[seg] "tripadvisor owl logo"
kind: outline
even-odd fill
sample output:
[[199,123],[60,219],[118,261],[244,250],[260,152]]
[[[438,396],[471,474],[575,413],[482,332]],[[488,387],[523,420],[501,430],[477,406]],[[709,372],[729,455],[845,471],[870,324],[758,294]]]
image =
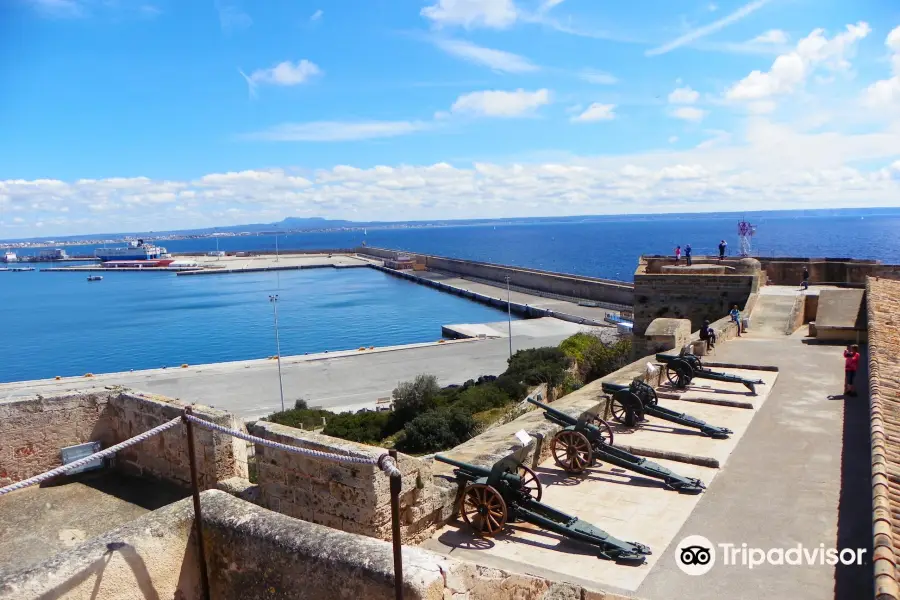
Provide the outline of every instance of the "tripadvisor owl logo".
[[686,574],[693,576],[703,575],[709,572],[717,562],[717,556],[722,567],[742,567],[750,570],[764,566],[798,566],[825,565],[834,566],[839,563],[843,565],[862,565],[866,563],[867,548],[829,548],[825,544],[809,547],[800,544],[787,548],[776,547],[767,549],[750,546],[746,543],[719,543],[715,545],[707,538],[697,535],[690,535],[681,540],[674,551],[676,564]]
[[713,543],[703,536],[691,535],[681,540],[675,550],[675,561],[683,573],[693,576],[703,575],[710,571],[716,562],[716,552]]

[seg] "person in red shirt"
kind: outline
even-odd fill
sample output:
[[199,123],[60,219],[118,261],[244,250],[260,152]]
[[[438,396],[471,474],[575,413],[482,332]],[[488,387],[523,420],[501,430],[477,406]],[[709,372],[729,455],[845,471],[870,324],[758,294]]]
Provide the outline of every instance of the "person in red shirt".
[[847,347],[843,354],[845,359],[845,382],[844,395],[851,396],[857,396],[854,386],[854,382],[860,358],[859,349],[858,345],[853,344]]

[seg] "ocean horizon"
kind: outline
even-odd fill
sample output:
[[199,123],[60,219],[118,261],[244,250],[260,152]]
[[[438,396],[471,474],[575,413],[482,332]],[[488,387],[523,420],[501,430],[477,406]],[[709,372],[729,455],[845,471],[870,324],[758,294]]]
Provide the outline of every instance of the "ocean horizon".
[[[438,340],[443,324],[505,321],[505,312],[366,269],[339,270],[323,269],[279,273],[254,273],[201,277],[177,277],[172,273],[105,273],[103,282],[88,284],[84,273],[0,272],[0,295],[7,352],[0,366],[0,382],[71,375],[261,358],[275,354],[270,294],[278,292],[282,353],[288,355]],[[731,256],[737,252],[736,221],[730,217],[704,220],[664,219],[634,221],[443,227],[439,228],[307,233],[278,236],[280,251],[355,247],[365,241],[367,245],[605,278],[631,281],[640,254],[670,254],[675,245],[692,244],[695,255],[714,254],[720,239],[727,239]],[[844,215],[758,219],[753,253],[762,256],[862,257],[900,264],[900,216],[872,218]],[[275,236],[219,238],[221,251],[274,251]],[[208,252],[216,248],[216,238],[176,240],[164,244],[171,252]],[[75,246],[81,253],[93,247]]]

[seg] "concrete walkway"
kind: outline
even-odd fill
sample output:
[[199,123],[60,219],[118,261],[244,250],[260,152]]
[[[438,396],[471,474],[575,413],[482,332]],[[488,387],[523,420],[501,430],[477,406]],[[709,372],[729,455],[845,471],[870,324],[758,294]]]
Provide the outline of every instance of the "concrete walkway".
[[[441,385],[459,384],[482,375],[498,375],[506,369],[509,352],[509,340],[497,339],[421,344],[362,352],[355,351],[305,356],[283,357],[282,364],[285,404],[289,409],[297,398],[305,398],[309,405],[332,410],[355,410],[375,407],[377,399],[390,396],[397,384],[423,373],[436,375]],[[280,397],[277,361],[263,359],[175,368],[106,374],[88,378],[73,377],[60,380],[38,380],[0,384],[0,399],[38,394],[51,397],[73,390],[116,385],[204,404],[228,411],[242,418],[259,418],[280,409]],[[513,322],[513,350],[557,345],[572,333],[566,329],[538,336],[517,333],[517,322]]]
[[[778,365],[780,377],[769,398],[750,425],[744,437],[675,539],[679,540],[689,535],[703,535],[714,544],[729,543],[765,549],[796,547],[798,543],[811,550],[818,548],[864,548],[867,559],[863,566],[839,567],[824,565],[742,567],[723,565],[720,551],[714,568],[706,575],[694,577],[683,574],[675,563],[675,545],[670,546],[635,594],[650,600],[681,598],[700,600],[778,598],[851,600],[871,597],[871,495],[868,435],[868,397],[846,398],[841,397],[843,372],[842,347],[806,344],[799,330],[798,334],[774,339],[743,338],[720,345],[712,361]],[[859,381],[867,382],[867,373],[860,372]]]

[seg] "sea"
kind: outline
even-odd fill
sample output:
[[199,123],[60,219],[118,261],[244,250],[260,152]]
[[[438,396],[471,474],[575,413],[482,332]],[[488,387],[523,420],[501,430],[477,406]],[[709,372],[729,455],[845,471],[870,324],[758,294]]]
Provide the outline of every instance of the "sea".
[[[0,382],[174,366],[262,358],[276,354],[274,318],[277,309],[280,351],[288,355],[439,340],[443,324],[503,321],[507,313],[368,269],[314,270],[180,278],[171,273],[103,273],[103,282],[87,282],[85,273],[0,272],[0,307],[2,311]],[[721,238],[728,242],[730,254],[738,250],[736,217],[706,218],[657,217],[560,223],[510,224],[317,232],[218,238],[219,250],[299,250],[356,247],[360,244],[627,281],[631,280],[639,254],[670,254],[675,246],[691,244],[695,255],[714,254]],[[900,264],[900,215],[889,215],[854,215],[770,216],[757,219],[752,253],[762,256],[797,256],[870,258]],[[216,249],[216,238],[160,241],[171,252],[208,252]],[[64,246],[70,254],[92,254],[94,246]],[[277,293],[277,307],[269,298]]]

